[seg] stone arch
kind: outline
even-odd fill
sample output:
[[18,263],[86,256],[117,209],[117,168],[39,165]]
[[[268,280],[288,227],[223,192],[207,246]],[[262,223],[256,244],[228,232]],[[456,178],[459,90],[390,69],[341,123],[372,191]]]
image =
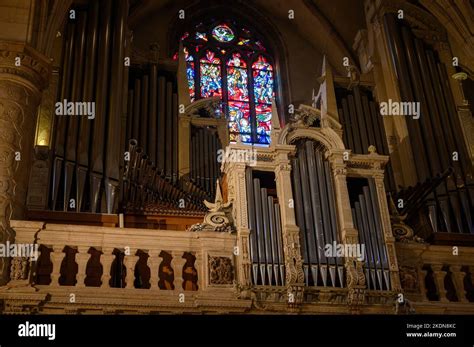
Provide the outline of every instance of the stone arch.
[[283,130],[280,136],[279,143],[282,144],[290,144],[290,145],[298,139],[303,138],[307,138],[312,139],[320,143],[329,151],[336,149],[337,150],[344,150],[346,149],[342,140],[338,134],[334,130],[330,128],[292,128],[290,124],[283,129]]

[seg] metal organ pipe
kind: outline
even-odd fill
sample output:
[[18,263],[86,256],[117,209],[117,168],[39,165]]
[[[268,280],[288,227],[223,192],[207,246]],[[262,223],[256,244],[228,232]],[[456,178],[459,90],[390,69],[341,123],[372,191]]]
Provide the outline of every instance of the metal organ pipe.
[[258,246],[257,245],[257,237],[256,214],[255,203],[253,182],[252,175],[252,171],[249,169],[247,169],[246,174],[246,180],[247,200],[248,208],[250,239],[250,251],[252,262],[252,275],[253,283],[256,284],[258,279],[259,263],[260,263]]
[[144,75],[141,80],[142,85],[140,119],[140,142],[146,153],[150,153],[150,149],[148,146],[148,141],[147,137],[150,126],[149,121],[149,110],[148,106],[149,90],[149,75]]
[[[54,147],[55,157],[53,169],[52,203],[52,210],[56,209],[59,191],[60,180],[63,173],[63,169],[65,152],[67,117],[58,116],[57,119],[57,126],[56,126]],[[69,99],[71,86],[70,82],[72,74],[74,54],[73,56],[75,37],[74,38],[75,24],[71,23],[66,26],[66,34],[65,45],[63,55],[61,81],[60,100]]]
[[121,128],[121,119],[123,103],[122,99],[124,71],[124,48],[126,24],[128,13],[128,0],[120,0],[114,11],[115,17],[114,33],[112,47],[114,53],[112,57],[111,79],[110,80],[111,86],[116,87],[111,89],[109,101],[106,154],[105,162],[106,178],[106,193],[107,213],[113,213],[116,203],[117,189],[120,178],[120,164],[123,157],[122,150],[117,144],[120,144]]
[[268,197],[266,188],[262,188],[260,196],[261,201],[263,225],[263,229],[265,244],[266,272],[267,272],[268,284],[271,285],[272,283],[272,274],[273,262],[272,253],[271,234],[268,210]]
[[[306,231],[308,238],[308,248],[310,259],[310,269],[314,284],[317,285],[319,267],[321,257],[320,253],[322,248],[321,240],[317,240],[319,233],[313,228],[316,224],[313,217],[310,188],[308,179],[306,155],[304,147],[300,147],[298,154],[298,158],[301,178],[303,203]],[[301,206],[297,208],[302,208]]]
[[[302,208],[296,208],[295,211],[297,224],[300,228],[301,233],[300,235],[302,254],[303,252],[303,268],[305,275],[306,285],[309,285],[309,268],[310,260],[308,248],[308,235],[307,228],[305,224],[305,220],[304,211]],[[292,171],[293,189],[295,202],[295,206],[303,207],[302,188],[299,166],[298,159],[294,158],[292,161]]]
[[312,207],[312,211],[316,235],[316,239],[318,250],[320,265],[320,272],[324,286],[326,286],[327,280],[327,264],[328,260],[324,254],[324,246],[328,243],[326,237],[328,215],[325,215],[325,211],[327,214],[327,201],[324,201],[319,184],[320,183],[319,179],[321,176],[321,172],[316,166],[316,162],[314,144],[312,141],[306,141],[305,144],[306,153],[305,155],[307,160],[309,183],[309,189]]
[[107,92],[108,86],[109,66],[111,42],[111,18],[112,0],[100,1],[100,14],[101,14],[98,55],[96,94],[96,116],[94,120],[93,134],[91,156],[91,174],[90,178],[91,196],[91,212],[97,212],[100,191],[104,170],[104,161],[103,154],[105,150],[105,124],[107,117]]
[[150,70],[149,93],[149,120],[147,129],[148,133],[148,137],[147,142],[148,152],[153,163],[157,166],[157,145],[156,141],[157,129],[157,84],[158,80],[157,73],[157,64],[151,64]]
[[166,131],[165,118],[166,106],[165,108],[166,92],[166,80],[164,76],[160,76],[158,79],[158,140],[158,158],[157,167],[160,172],[164,172],[165,166],[165,140],[166,136],[165,131]]
[[[84,79],[82,95],[84,101],[88,102],[92,102],[94,98],[94,93],[95,77],[97,53],[98,37],[99,7],[98,1],[91,4],[91,11],[89,17],[87,28],[87,41]],[[78,141],[77,158],[76,183],[77,181],[76,190],[77,197],[76,212],[83,210],[83,200],[85,184],[89,165],[89,147],[91,132],[91,121],[86,117],[82,117],[80,121],[80,130]]]
[[166,142],[165,149],[166,147],[165,153],[166,157],[165,158],[165,172],[168,179],[172,179],[172,131],[173,133],[172,124],[172,118],[173,114],[172,105],[172,100],[173,86],[172,82],[167,81],[166,86],[166,118],[165,122],[166,126]]
[[[389,43],[393,60],[397,71],[397,76],[400,82],[400,91],[404,101],[411,102],[415,100],[410,81],[410,75],[407,62],[404,53],[405,49],[395,16],[391,15],[384,15],[384,25],[389,38]],[[416,170],[419,180],[423,181],[429,177],[428,170],[429,167],[425,155],[424,151],[414,150],[413,153]],[[407,119],[407,127],[411,143],[414,148],[423,149],[423,139],[420,127],[417,121],[411,121]]]
[[263,286],[267,283],[265,281],[266,277],[265,275],[266,271],[266,264],[265,241],[265,236],[263,228],[263,223],[262,208],[260,187],[260,183],[259,179],[253,179],[253,183],[255,204],[256,226],[258,242],[258,251],[260,262],[259,266],[261,279]]
[[285,276],[285,266],[283,246],[282,229],[281,224],[280,205],[277,203],[278,204],[274,204],[275,215],[276,231],[277,235],[278,255],[278,261],[280,274],[281,284],[283,287],[286,283]]

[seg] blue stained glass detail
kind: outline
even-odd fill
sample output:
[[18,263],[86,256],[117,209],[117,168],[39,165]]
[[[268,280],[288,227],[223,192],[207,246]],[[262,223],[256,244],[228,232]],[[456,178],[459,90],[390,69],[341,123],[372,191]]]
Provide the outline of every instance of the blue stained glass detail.
[[201,63],[200,67],[201,83],[201,96],[204,98],[215,96],[221,96],[222,92],[221,81],[221,69],[220,65],[214,64],[209,64]]
[[273,96],[273,75],[272,71],[268,70],[259,70],[253,69],[254,85],[254,99],[256,103],[264,103],[271,104]]

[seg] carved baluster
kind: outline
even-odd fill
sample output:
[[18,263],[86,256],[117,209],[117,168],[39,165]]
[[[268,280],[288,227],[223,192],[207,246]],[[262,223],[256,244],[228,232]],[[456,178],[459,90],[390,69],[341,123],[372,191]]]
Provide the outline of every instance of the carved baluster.
[[452,278],[454,286],[455,286],[458,299],[461,302],[468,302],[464,285],[464,278],[467,274],[465,272],[461,271],[461,265],[450,265],[450,270],[452,274]]
[[150,250],[148,253],[149,256],[147,260],[147,264],[150,269],[150,289],[158,289],[158,284],[159,278],[158,274],[160,261],[159,254],[160,252],[156,250]]
[[174,282],[175,290],[182,291],[183,289],[183,268],[186,261],[183,257],[184,252],[182,251],[173,251],[171,252],[172,256],[171,265],[174,271],[175,276],[174,278]]
[[422,269],[423,264],[420,264],[417,269],[419,275],[418,276],[418,284],[420,289],[421,295],[421,301],[428,301],[427,294],[427,292],[425,284],[425,280],[427,275],[427,271]]
[[446,275],[446,271],[442,271],[443,265],[441,264],[432,264],[431,267],[432,268],[435,281],[435,283],[439,297],[439,301],[444,302],[445,302],[449,301],[446,296],[447,291],[446,290],[444,284],[444,280]]
[[126,283],[126,287],[124,288],[134,288],[135,272],[135,267],[139,258],[139,256],[135,255],[137,251],[136,249],[130,249],[130,255],[125,255],[124,262],[124,264],[126,268],[126,277],[125,281]]
[[78,271],[76,277],[76,286],[79,287],[85,287],[85,285],[84,281],[86,277],[86,272],[87,264],[90,258],[90,254],[88,254],[90,247],[86,246],[78,246],[77,248],[78,252],[76,255],[76,261],[78,265]]
[[54,251],[50,253],[50,256],[53,267],[51,275],[51,281],[50,285],[55,286],[59,286],[60,269],[62,261],[65,257],[65,253],[63,252],[64,246],[65,245],[57,246],[56,245],[52,247]]
[[102,251],[103,254],[101,255],[100,259],[103,269],[101,280],[101,288],[110,288],[110,284],[109,284],[111,276],[110,273],[111,269],[111,265],[115,257],[113,253],[114,248],[103,248]]

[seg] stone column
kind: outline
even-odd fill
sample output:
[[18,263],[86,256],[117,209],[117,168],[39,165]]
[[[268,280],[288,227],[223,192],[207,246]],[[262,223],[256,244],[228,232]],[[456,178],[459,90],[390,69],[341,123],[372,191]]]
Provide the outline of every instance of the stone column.
[[[333,177],[336,202],[336,206],[339,225],[340,238],[343,244],[359,244],[358,230],[354,228],[347,184],[347,173],[346,164],[344,160],[344,153],[349,150],[331,149],[328,158],[331,164]],[[363,263],[355,257],[344,257],[344,266],[346,270],[346,280],[348,289],[347,302],[350,307],[350,311],[357,311],[357,306],[364,302],[366,283],[366,279],[363,270]]]
[[378,203],[380,209],[380,213],[385,244],[387,248],[387,252],[389,264],[391,288],[393,290],[400,291],[401,287],[400,278],[395,245],[395,239],[392,232],[391,224],[384,183],[384,174],[381,170],[373,175],[374,180],[377,193]]
[[[245,175],[246,167],[246,163],[229,162],[225,162],[223,171],[227,177],[228,195],[226,200],[234,202],[232,206],[235,225],[237,230],[237,245],[239,249],[238,255],[236,255],[236,277],[239,284],[243,286],[249,286],[251,282],[250,272],[251,264],[249,249],[250,241],[250,231],[248,227],[248,215],[247,196]],[[240,149],[239,145],[230,145],[235,149]],[[248,150],[248,147],[242,147],[244,148]]]
[[[293,199],[291,183],[291,166],[287,157],[286,161],[280,159],[280,163],[275,167],[275,174],[278,198],[280,203],[282,230],[283,245],[286,273],[286,283],[288,290],[292,287],[290,295],[300,293],[304,285],[303,260],[302,261],[299,232],[300,233],[299,227],[296,224],[294,209],[294,204],[289,204]],[[299,298],[295,298],[297,303]]]
[[[37,115],[37,108],[41,98],[41,92],[46,86],[50,73],[49,61],[43,56],[27,45],[20,43],[4,41],[0,41],[0,243],[14,240],[14,234],[9,224],[10,219],[20,219],[24,217],[29,169],[30,170]],[[5,284],[8,279],[8,260],[0,257],[0,285]]]

